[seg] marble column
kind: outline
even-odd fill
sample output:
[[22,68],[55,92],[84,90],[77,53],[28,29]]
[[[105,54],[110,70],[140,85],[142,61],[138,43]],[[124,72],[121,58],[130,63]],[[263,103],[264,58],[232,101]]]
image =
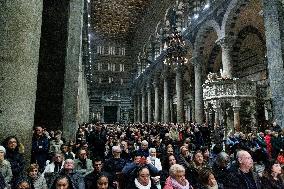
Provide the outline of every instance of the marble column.
[[184,123],[184,109],[183,92],[183,78],[182,67],[178,65],[176,69],[176,89],[177,105],[177,123]]
[[141,114],[142,123],[145,123],[146,121],[146,96],[144,87],[142,87],[141,92],[141,111],[142,109]]
[[134,117],[133,120],[135,124],[137,121],[137,98],[135,93],[134,91],[132,96],[133,106],[133,111]]
[[151,84],[149,83],[147,83],[147,96],[148,110],[148,123],[151,123],[152,121],[152,101],[151,97],[152,99],[151,90]]
[[159,85],[157,80],[155,80],[153,84],[154,88],[155,98],[154,96],[155,100],[155,105],[154,116],[154,120],[155,122],[159,122],[160,120],[159,104],[159,87],[158,87]]
[[82,38],[83,18],[84,0],[70,0],[69,8],[69,12],[68,29],[67,27],[68,35],[67,48],[65,69],[65,73],[63,95],[63,134],[64,138],[69,139],[75,139],[76,133],[78,127],[79,119],[78,95],[79,85],[79,75],[82,70]]
[[239,113],[240,107],[233,107],[234,117],[234,128],[235,132],[239,132],[240,130],[240,111]]
[[220,126],[219,113],[219,109],[217,108],[213,108],[215,116],[214,117],[214,127],[219,127]]
[[36,98],[37,80],[39,55],[43,4],[42,0],[18,1],[8,0],[0,2],[0,53],[0,130],[1,128],[0,137],[1,141],[5,138],[12,135],[16,135],[25,148],[25,159],[30,159],[32,130],[34,124],[35,104]]
[[140,92],[138,92],[137,97],[137,122],[141,122],[141,97]]
[[166,123],[170,122],[170,106],[169,91],[169,87],[168,70],[165,70],[164,73],[164,108],[163,106],[164,112],[164,123]]
[[205,123],[208,127],[209,123],[209,108],[207,107],[208,108],[204,108],[205,116]]
[[216,43],[221,46],[222,52],[222,63],[223,69],[221,75],[222,77],[227,78],[232,78],[233,74],[233,64],[230,52],[231,52],[232,48],[233,40],[231,37],[227,37],[227,36],[217,40]]
[[263,0],[263,11],[264,15],[263,16],[264,20],[266,45],[269,76],[269,84],[271,89],[272,99],[272,109],[274,118],[281,127],[284,128],[284,71],[283,66],[284,68],[283,54],[284,44],[283,33],[284,27],[283,14],[283,4],[278,0]]
[[203,96],[202,79],[202,64],[203,62],[201,58],[197,57],[196,57],[192,59],[192,62],[194,66],[195,80],[195,121],[200,124],[204,123],[203,122],[204,117],[203,108]]

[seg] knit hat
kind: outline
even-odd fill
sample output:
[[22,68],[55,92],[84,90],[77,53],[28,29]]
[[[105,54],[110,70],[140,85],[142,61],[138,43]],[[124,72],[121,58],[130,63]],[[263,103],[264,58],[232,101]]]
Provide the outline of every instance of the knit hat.
[[6,154],[6,149],[2,146],[0,146],[0,151],[1,151],[5,152],[3,153]]

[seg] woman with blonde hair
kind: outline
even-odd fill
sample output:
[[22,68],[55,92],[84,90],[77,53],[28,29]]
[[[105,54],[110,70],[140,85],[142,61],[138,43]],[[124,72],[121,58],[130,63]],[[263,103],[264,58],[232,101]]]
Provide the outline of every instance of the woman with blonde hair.
[[43,175],[42,176],[39,172],[39,166],[36,164],[32,164],[28,167],[27,172],[27,174],[30,179],[31,180],[34,187],[34,189],[45,189],[49,188],[47,186],[46,180]]
[[165,184],[164,189],[193,189],[189,182],[188,181],[185,177],[185,169],[182,165],[176,164],[175,164],[171,166],[169,170],[169,175],[170,175],[167,179]]

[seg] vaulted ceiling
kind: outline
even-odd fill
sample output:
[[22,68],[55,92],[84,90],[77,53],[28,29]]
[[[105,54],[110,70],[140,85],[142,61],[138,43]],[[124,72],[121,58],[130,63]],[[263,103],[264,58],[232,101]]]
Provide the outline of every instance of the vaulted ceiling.
[[105,37],[109,38],[122,39],[126,39],[130,37],[134,34],[138,24],[143,17],[146,11],[152,0],[91,0],[91,25],[96,33]]

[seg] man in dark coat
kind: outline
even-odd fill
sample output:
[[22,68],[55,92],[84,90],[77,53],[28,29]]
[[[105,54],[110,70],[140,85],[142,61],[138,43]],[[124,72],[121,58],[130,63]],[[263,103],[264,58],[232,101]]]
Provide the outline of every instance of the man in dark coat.
[[253,160],[251,156],[248,152],[244,150],[241,150],[237,152],[237,160],[238,168],[234,169],[228,176],[225,183],[224,184],[224,188],[227,189],[261,189],[262,187],[260,179],[256,173],[251,170],[253,166]]
[[107,140],[106,134],[105,130],[102,129],[102,125],[98,124],[95,126],[95,130],[91,132],[87,140],[88,143],[90,148],[91,153],[90,158],[93,159],[93,157],[97,156],[98,157],[104,158],[105,146],[105,144]]
[[113,178],[115,177],[109,173],[105,171],[103,171],[103,163],[102,159],[98,158],[97,158],[93,160],[93,163],[94,171],[85,176],[84,180],[85,184],[85,188],[88,189],[92,189],[96,187],[96,183],[99,177],[103,175],[108,177],[109,181],[109,185],[114,185]]
[[36,128],[35,126],[34,134],[32,140],[32,153],[31,162],[33,163],[37,163],[39,166],[39,171],[42,173],[46,164],[46,160],[48,159],[49,143],[48,139],[43,133],[43,129],[41,126],[37,126]]

